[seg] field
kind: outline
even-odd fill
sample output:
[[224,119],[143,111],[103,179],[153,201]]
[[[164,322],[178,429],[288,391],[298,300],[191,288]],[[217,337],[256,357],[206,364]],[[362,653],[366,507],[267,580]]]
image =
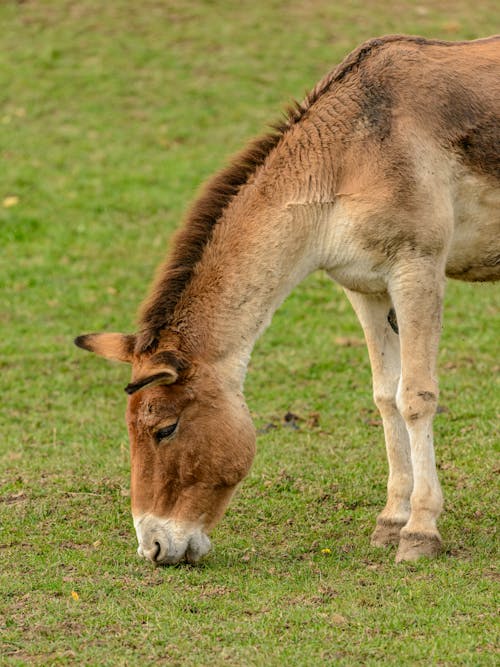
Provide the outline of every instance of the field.
[[128,442],[123,414],[129,369],[100,360],[73,347],[73,337],[89,331],[134,331],[136,310],[184,212],[200,184],[250,138],[266,129],[291,98],[298,98],[352,49],[367,38],[397,31],[447,39],[471,39],[495,32],[499,5],[493,0],[380,1],[280,0],[158,0],[99,2],[95,0],[4,1],[0,3],[0,391],[0,665],[376,665],[498,665],[498,542],[496,537],[498,476],[499,316],[498,286],[449,283],[440,356],[441,408],[436,420],[437,461],[446,503],[440,526],[446,549],[440,558],[395,566],[393,550],[381,551],[369,546],[369,537],[385,498],[386,465],[381,424],[371,398],[369,365],[360,327],[341,290],[320,273],[309,277],[284,303],[254,351],[246,385],[246,396],[259,432],[257,457],[251,472],[213,536],[215,549],[199,567],[155,568],[135,556],[136,540],[129,511]]

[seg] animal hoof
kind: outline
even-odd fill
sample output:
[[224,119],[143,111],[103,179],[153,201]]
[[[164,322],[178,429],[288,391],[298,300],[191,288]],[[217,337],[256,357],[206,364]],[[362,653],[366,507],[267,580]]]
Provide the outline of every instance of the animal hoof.
[[387,519],[378,519],[376,527],[371,537],[371,545],[378,547],[385,547],[399,544],[400,538],[400,532],[405,523]]
[[404,561],[415,561],[422,557],[434,557],[438,555],[442,549],[442,542],[438,533],[402,533],[400,536],[399,547],[396,556],[396,563]]

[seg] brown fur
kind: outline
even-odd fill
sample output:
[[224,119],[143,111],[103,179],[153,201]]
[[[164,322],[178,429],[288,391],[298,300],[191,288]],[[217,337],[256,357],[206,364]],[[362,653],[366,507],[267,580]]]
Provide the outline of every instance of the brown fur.
[[[391,111],[399,103],[392,92],[397,82],[404,80],[405,68],[412,65],[416,53],[435,46],[448,48],[467,43],[452,43],[421,38],[395,35],[372,40],[358,48],[316,86],[301,104],[296,104],[288,110],[285,120],[275,125],[273,132],[255,140],[243,151],[235,157],[230,165],[210,180],[190,211],[183,226],[176,237],[171,255],[160,269],[152,292],[143,305],[140,318],[141,335],[137,339],[137,354],[156,348],[161,332],[171,324],[176,306],[181,295],[193,276],[196,264],[202,259],[203,253],[223,212],[241,188],[265,161],[290,129],[299,123],[322,97],[336,84],[359,72],[359,112],[372,135],[382,142],[392,133]],[[491,103],[485,108],[484,102],[470,95],[470,87],[452,77],[446,81],[442,81],[437,62],[435,75],[446,88],[446,94],[441,105],[431,116],[436,118],[437,129],[454,126],[453,132],[442,137],[443,143],[457,152],[465,163],[481,172],[500,177],[498,142],[498,91],[481,88],[482,95],[489,95]],[[411,89],[415,114],[429,116],[426,100],[419,101],[419,91]],[[436,82],[426,73],[427,80],[421,81],[425,98]],[[384,59],[383,51],[395,46],[398,48],[397,57]],[[390,246],[400,247],[397,239],[383,241]],[[388,163],[396,170],[399,158],[395,158]],[[377,62],[374,55],[381,52]]]
[[500,279],[499,161],[500,151],[499,37],[454,44],[398,35],[368,41],[328,74],[273,132],[255,141],[209,183],[192,209],[142,309],[139,335],[97,334],[77,338],[77,344],[104,356],[133,364],[127,417],[132,451],[132,502],[141,553],[155,562],[173,563],[184,557],[193,562],[207,551],[206,534],[221,516],[237,484],[247,472],[254,453],[254,433],[241,390],[252,346],[290,290],[311,272],[321,267],[344,288],[364,329],[373,373],[374,398],[383,420],[390,469],[387,504],[379,518],[373,540],[378,545],[394,543],[401,534],[399,560],[437,553],[441,543],[436,524],[443,503],[434,463],[432,424],[438,398],[436,367],[445,275],[468,280]]
[[[184,383],[167,386],[158,386],[131,396],[127,416],[132,444],[132,508],[135,515],[148,511],[160,516],[180,517],[184,520],[198,520],[202,506],[208,530],[220,517],[236,486],[248,472],[255,451],[254,432],[246,409],[240,412],[234,409],[219,381],[209,368],[198,367],[193,381],[187,387]],[[180,418],[180,436],[171,442],[160,445],[151,436],[166,423]]]

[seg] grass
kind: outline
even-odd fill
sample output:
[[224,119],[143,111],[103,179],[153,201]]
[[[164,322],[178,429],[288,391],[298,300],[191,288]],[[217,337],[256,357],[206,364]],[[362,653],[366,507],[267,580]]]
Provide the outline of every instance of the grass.
[[[436,419],[437,460],[447,505],[441,524],[447,552],[437,560],[394,566],[394,553],[369,547],[369,535],[384,500],[386,467],[380,422],[371,401],[369,366],[358,323],[339,289],[320,274],[311,276],[285,302],[254,352],[245,391],[260,434],[255,466],[214,535],[215,551],[201,566],[155,569],[136,558],[128,495],[128,445],[123,415],[128,369],[100,361],[73,348],[72,337],[88,330],[134,330],[134,314],[173,231],[199,184],[250,136],[261,131],[291,97],[298,97],[360,41],[387,32],[406,32],[451,39],[473,38],[494,32],[498,3],[439,0],[433,3],[246,0],[239,2],[120,0],[110,2],[33,1],[0,3],[0,151],[3,168],[0,189],[1,298],[0,375],[2,410],[0,417],[0,596],[1,665],[138,665],[284,665],[498,665],[495,605],[498,601],[495,450],[498,446],[498,292],[494,286],[449,285],[440,358],[442,412]],[[299,429],[287,428],[282,417],[289,410],[300,416]]]

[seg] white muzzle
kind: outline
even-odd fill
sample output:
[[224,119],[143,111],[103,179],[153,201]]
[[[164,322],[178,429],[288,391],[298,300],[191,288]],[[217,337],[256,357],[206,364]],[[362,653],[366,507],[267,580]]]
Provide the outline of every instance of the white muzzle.
[[139,555],[150,560],[156,564],[175,564],[184,559],[191,564],[195,564],[209,552],[211,548],[210,540],[199,524],[162,518],[149,514],[145,514],[134,518],[134,524],[139,544],[138,551]]

